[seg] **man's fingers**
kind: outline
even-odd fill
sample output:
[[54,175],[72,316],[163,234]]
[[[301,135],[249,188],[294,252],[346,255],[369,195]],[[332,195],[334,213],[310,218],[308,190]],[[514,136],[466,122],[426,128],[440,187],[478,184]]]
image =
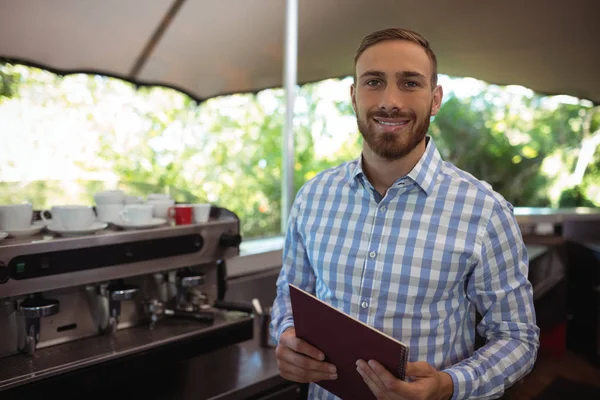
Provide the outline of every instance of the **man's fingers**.
[[368,363],[363,360],[358,360],[356,364],[358,368],[359,373],[362,372],[361,376],[364,374],[379,387],[383,390],[387,389],[384,384],[378,375]]
[[383,386],[388,390],[402,396],[411,397],[416,395],[417,388],[407,382],[403,381],[399,379],[395,376],[381,364],[374,360],[370,360],[368,364],[381,381]]
[[276,350],[277,359],[287,364],[291,364],[306,370],[310,370],[332,374],[337,372],[336,367],[329,363],[315,360],[305,355],[298,353],[287,347],[279,346]]
[[378,400],[384,398],[385,393],[385,389],[376,382],[377,377],[372,370],[364,361],[361,360],[357,362],[357,370],[371,391]]
[[336,367],[329,363],[323,362],[324,358],[324,354],[320,351],[306,342],[296,337],[294,328],[290,328],[283,333],[280,337],[279,344],[276,349],[276,357],[281,376],[286,379],[293,381],[302,383],[319,381],[337,379]]
[[310,370],[332,374],[338,372],[335,366],[329,363],[324,362],[315,360],[311,358],[298,353],[292,353],[286,359],[292,364],[302,368],[306,370]]
[[[296,352],[304,354],[314,359],[322,361],[325,357],[323,353],[318,349],[304,341],[305,340],[300,339],[295,336],[295,330],[291,329],[286,331],[281,335],[280,340],[280,344],[290,348]],[[291,332],[288,334],[286,333]]]
[[378,362],[374,360],[369,360],[368,365],[374,373],[380,380],[383,386],[389,390],[395,390],[398,382],[404,383],[397,378],[389,371],[382,365]]
[[301,383],[314,382],[325,380],[332,380],[337,379],[337,375],[325,372],[310,370],[306,370],[296,366],[292,364],[282,363],[279,367],[281,376],[286,379]]

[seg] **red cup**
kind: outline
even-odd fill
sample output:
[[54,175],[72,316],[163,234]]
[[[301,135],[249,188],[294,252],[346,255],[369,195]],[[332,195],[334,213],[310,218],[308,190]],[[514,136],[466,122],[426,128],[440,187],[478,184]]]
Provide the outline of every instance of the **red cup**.
[[192,223],[193,215],[193,207],[189,205],[176,205],[169,208],[168,211],[168,215],[171,220],[174,220],[176,225],[186,225]]

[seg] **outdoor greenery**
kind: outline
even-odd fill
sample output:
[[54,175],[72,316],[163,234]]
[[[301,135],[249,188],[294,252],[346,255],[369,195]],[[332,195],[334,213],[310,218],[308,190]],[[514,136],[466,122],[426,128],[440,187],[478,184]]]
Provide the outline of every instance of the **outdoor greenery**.
[[[175,90],[160,88],[137,88],[126,82],[106,77],[79,75],[63,77],[44,71],[18,65],[0,64],[0,122],[0,144],[7,159],[0,163],[0,204],[29,199],[37,210],[61,203],[93,203],[93,192],[104,189],[121,188],[134,195],[142,196],[157,192],[168,192],[179,202],[209,202],[226,207],[239,214],[245,238],[274,235],[280,231],[281,220],[282,136],[284,117],[283,90],[273,90],[211,99],[199,105]],[[433,119],[430,130],[444,158],[489,183],[516,206],[571,206],[600,204],[600,156],[596,151],[581,182],[574,180],[573,174],[583,140],[594,138],[600,127],[600,115],[590,102],[571,98],[566,100],[538,95],[528,90],[500,87],[479,82],[482,89],[476,95],[460,96],[449,93],[439,114]],[[295,122],[295,189],[324,169],[360,156],[361,143],[349,99],[350,78],[305,85],[299,88]],[[459,86],[462,81],[458,78],[451,80]]]

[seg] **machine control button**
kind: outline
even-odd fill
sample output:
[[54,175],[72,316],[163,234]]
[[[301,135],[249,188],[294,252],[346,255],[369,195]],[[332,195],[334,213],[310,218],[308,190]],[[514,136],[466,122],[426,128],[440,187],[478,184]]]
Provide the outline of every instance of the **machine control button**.
[[241,235],[237,234],[236,235],[226,234],[222,234],[220,238],[220,239],[219,243],[221,247],[238,247],[240,244],[242,240]]

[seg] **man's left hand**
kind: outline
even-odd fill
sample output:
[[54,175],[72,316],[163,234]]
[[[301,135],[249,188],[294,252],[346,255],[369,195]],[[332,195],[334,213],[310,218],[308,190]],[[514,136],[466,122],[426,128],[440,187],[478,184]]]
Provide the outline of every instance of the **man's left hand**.
[[411,362],[407,363],[407,368],[406,375],[412,378],[410,382],[403,381],[397,378],[376,361],[370,360],[368,363],[363,360],[357,360],[357,370],[378,400],[446,400],[451,398],[453,394],[453,387],[452,378],[446,373],[438,371],[426,362]]

